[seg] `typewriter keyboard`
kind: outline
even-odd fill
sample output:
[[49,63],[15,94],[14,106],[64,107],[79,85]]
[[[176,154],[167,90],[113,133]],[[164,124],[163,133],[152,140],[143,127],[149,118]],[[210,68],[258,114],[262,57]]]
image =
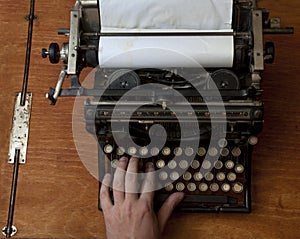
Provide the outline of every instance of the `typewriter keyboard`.
[[[140,170],[143,171],[147,163],[151,162],[159,173],[156,181],[161,189],[156,192],[156,203],[158,207],[167,197],[171,193],[180,191],[185,193],[185,197],[183,201],[180,205],[180,209],[188,211],[197,211],[201,210],[205,211],[216,210],[224,211],[228,208],[232,210],[244,208],[245,211],[249,210],[247,199],[249,192],[249,162],[250,148],[248,142],[235,144],[237,143],[225,140],[222,146],[209,148],[201,146],[196,149],[189,147],[185,148],[166,146],[160,150],[155,147],[151,148],[143,147],[138,150],[134,147],[124,148],[122,146],[116,147],[112,144],[108,144],[104,145],[103,150],[107,161],[106,166],[106,171],[113,173],[117,166],[119,158],[123,156],[135,155],[141,158],[139,164]],[[216,160],[207,160],[207,156],[214,157],[220,155]],[[178,156],[176,161],[174,156]]]

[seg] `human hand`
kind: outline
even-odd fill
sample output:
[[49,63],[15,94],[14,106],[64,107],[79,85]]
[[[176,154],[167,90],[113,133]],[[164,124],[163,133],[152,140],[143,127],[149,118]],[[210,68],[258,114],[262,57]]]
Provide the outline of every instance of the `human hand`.
[[173,210],[183,198],[184,194],[179,192],[171,194],[156,214],[153,210],[153,206],[154,190],[148,190],[154,187],[155,178],[154,177],[154,166],[150,163],[148,164],[146,170],[146,176],[142,186],[142,192],[140,196],[136,193],[137,183],[138,159],[133,157],[130,160],[128,164],[128,158],[122,157],[119,161],[114,177],[113,184],[114,206],[109,193],[109,187],[111,180],[111,174],[105,174],[100,191],[100,199],[106,225],[106,233],[108,239],[159,239]]

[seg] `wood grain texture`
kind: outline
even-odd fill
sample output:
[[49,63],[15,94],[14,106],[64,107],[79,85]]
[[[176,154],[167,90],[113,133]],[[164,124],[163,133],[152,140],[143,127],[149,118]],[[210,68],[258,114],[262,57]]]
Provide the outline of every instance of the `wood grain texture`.
[[[74,99],[60,99],[55,107],[50,106],[44,96],[49,87],[55,85],[61,66],[49,64],[47,60],[42,60],[40,56],[41,48],[47,47],[50,42],[59,42],[60,44],[68,39],[56,34],[57,27],[69,27],[69,10],[75,1],[67,0],[54,0],[52,1],[36,1],[36,14],[39,18],[34,27],[29,87],[29,91],[33,92],[33,105],[30,129],[30,139],[27,158],[28,163],[20,167],[20,173],[14,223],[20,230],[15,238],[105,238],[105,229],[102,213],[97,210],[98,182],[86,171],[79,158],[72,138],[72,113]],[[212,214],[200,213],[196,214],[178,213],[174,214],[169,222],[163,237],[167,239],[184,238],[208,238],[217,239],[254,238],[291,239],[299,237],[300,203],[300,158],[299,154],[300,138],[300,85],[299,81],[300,71],[299,63],[300,59],[300,14],[299,1],[295,0],[260,0],[259,6],[271,10],[271,16],[281,16],[283,26],[295,26],[295,34],[287,36],[265,36],[265,40],[273,40],[276,45],[276,62],[266,67],[263,84],[265,107],[265,121],[264,130],[260,137],[260,142],[253,154],[253,172],[252,176],[253,210],[252,214]],[[12,170],[12,166],[6,164],[14,97],[14,93],[21,90],[27,33],[27,23],[23,17],[29,13],[29,1],[8,1],[0,0],[0,37],[2,44],[0,52],[0,169],[0,227],[5,226],[7,217]]]

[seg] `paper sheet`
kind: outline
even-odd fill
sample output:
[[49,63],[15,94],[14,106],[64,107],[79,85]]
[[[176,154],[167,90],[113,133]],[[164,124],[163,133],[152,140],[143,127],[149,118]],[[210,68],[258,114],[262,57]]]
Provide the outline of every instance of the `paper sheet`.
[[[232,12],[233,0],[132,0],[128,1],[124,0],[100,0],[99,3],[100,10],[101,32],[112,32],[116,33],[133,32],[182,32],[195,31],[199,32],[203,31],[224,32],[232,31]],[[101,67],[156,67],[195,67],[195,64],[199,64],[203,67],[231,67],[233,63],[234,51],[234,47],[233,36],[161,36],[159,37],[101,37],[99,43],[99,63]]]
[[113,29],[180,29],[205,30],[218,30],[231,29],[233,0],[100,0],[99,3],[102,32],[110,31]]

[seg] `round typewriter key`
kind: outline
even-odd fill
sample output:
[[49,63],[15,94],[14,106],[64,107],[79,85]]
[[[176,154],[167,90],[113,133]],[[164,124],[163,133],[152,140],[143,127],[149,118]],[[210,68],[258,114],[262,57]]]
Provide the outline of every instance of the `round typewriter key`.
[[216,177],[218,181],[224,181],[226,177],[225,173],[221,172],[220,172],[216,174]]
[[181,182],[180,182],[176,184],[176,187],[177,191],[183,191],[185,189],[185,185]]
[[228,169],[232,169],[234,166],[234,162],[230,160],[229,160],[225,162],[225,167]]
[[237,157],[241,155],[241,149],[237,147],[236,147],[232,149],[232,152],[231,152],[234,157]]
[[164,160],[158,160],[156,163],[157,168],[162,168],[166,165],[165,164]]
[[150,152],[151,156],[157,156],[159,153],[159,148],[155,147],[151,148]]
[[171,171],[170,178],[171,180],[176,181],[178,179],[179,179],[180,176],[178,172],[174,171],[172,173]]
[[128,150],[128,154],[131,155],[135,155],[137,153],[137,149],[134,147],[129,147]]
[[200,172],[196,172],[193,177],[195,181],[200,181],[203,177],[203,176]]
[[212,181],[214,179],[214,175],[210,172],[209,172],[205,175],[205,179],[208,181]]
[[163,171],[159,173],[159,179],[164,180],[166,180],[168,177],[168,173],[164,171]]
[[205,156],[206,152],[206,149],[203,147],[199,147],[198,150],[198,152],[197,152],[199,156]]
[[121,147],[121,146],[116,149],[116,154],[120,156],[122,156],[125,152],[125,151],[124,147]]
[[191,180],[192,176],[193,175],[189,172],[185,172],[183,175],[183,179],[187,181]]
[[197,160],[193,160],[191,166],[193,169],[196,169],[200,167],[200,162]]
[[111,161],[111,167],[116,169],[118,165],[118,159],[115,159]]
[[232,182],[236,180],[236,178],[237,178],[235,173],[229,172],[231,173],[228,173],[227,177],[228,181],[231,181]]
[[238,173],[243,173],[244,171],[244,166],[240,164],[237,164],[235,167],[235,172]]
[[243,191],[243,185],[240,183],[235,183],[233,186],[232,190],[236,193],[242,193]]
[[197,188],[195,183],[189,183],[187,186],[188,191],[191,191],[192,192],[196,190],[196,188]]
[[210,186],[210,190],[213,192],[217,192],[219,189],[219,185],[216,183],[212,183]]
[[185,160],[181,160],[179,163],[179,167],[182,169],[184,169],[188,168],[189,165],[187,161]]
[[162,150],[162,154],[166,156],[170,155],[171,151],[169,147],[164,147]]
[[174,187],[172,183],[167,183],[165,186],[165,190],[168,191],[172,191]]
[[230,151],[229,152],[228,148],[225,148],[221,149],[221,156],[226,157],[229,155]]
[[248,142],[249,144],[254,146],[255,145],[258,143],[258,138],[255,136],[251,136],[248,138]]
[[226,139],[220,139],[218,142],[219,147],[222,148],[226,147],[228,143]]
[[200,183],[199,186],[199,190],[203,192],[207,191],[208,189],[208,185],[205,183]]
[[220,169],[224,166],[223,165],[222,161],[218,160],[217,163],[216,161],[214,166],[216,169]]
[[176,147],[173,152],[174,152],[174,155],[177,156],[181,156],[183,152],[182,148],[178,147]]
[[191,156],[194,154],[194,149],[190,147],[186,147],[188,148],[185,148],[185,155],[190,157]]
[[175,169],[177,165],[176,161],[174,160],[170,160],[168,163],[168,167],[171,169]]
[[202,168],[206,169],[210,169],[212,165],[210,161],[206,160],[204,160],[202,164]]
[[109,144],[108,144],[104,146],[104,152],[108,154],[112,153],[113,149],[113,146]]
[[217,148],[213,147],[208,150],[208,154],[213,157],[217,156],[218,152]]
[[225,184],[222,184],[221,188],[223,192],[229,192],[231,188],[229,184],[227,183],[223,183]]
[[139,151],[139,154],[142,156],[144,156],[148,154],[148,148],[146,147],[141,147]]

